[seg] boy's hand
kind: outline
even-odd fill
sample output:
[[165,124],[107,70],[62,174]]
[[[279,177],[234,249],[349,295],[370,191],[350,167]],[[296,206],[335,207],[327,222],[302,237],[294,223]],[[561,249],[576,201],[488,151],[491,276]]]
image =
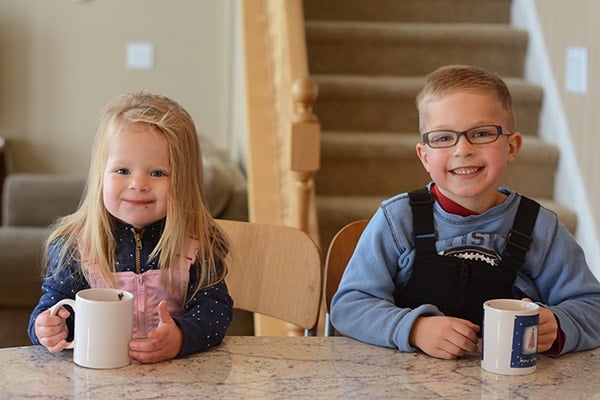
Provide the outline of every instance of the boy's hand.
[[[553,344],[558,336],[558,323],[552,311],[540,305],[539,312],[538,344],[538,353],[542,353],[551,349]],[[530,298],[524,298],[521,300],[528,302],[533,302]]]
[[420,349],[425,353],[431,356],[438,358],[451,360],[463,356],[467,353],[478,351],[478,340],[477,333],[480,329],[480,327],[467,320],[452,317],[442,316],[431,316],[427,317],[423,316],[416,319],[411,331],[409,339],[410,344]]
[[181,350],[183,343],[183,334],[168,312],[166,301],[162,300],[159,304],[158,310],[159,314],[159,324],[156,330],[149,332],[147,340],[132,340],[129,345],[129,355],[131,359],[141,363],[153,363],[174,358]]
[[66,309],[61,307],[56,315],[51,315],[49,309],[38,315],[35,321],[35,333],[40,343],[52,353],[56,353],[62,351],[68,344],[66,340],[68,336],[68,328],[66,324],[66,319],[70,316],[70,312]]

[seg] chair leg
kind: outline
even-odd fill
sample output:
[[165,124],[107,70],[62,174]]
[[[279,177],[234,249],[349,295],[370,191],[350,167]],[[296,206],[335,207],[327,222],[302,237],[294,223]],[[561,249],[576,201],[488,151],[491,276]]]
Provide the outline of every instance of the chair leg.
[[304,336],[316,336],[317,334],[317,327],[315,327],[311,329],[305,329],[304,332]]
[[331,322],[329,313],[326,313],[325,315],[325,319],[324,336],[335,336],[335,330]]

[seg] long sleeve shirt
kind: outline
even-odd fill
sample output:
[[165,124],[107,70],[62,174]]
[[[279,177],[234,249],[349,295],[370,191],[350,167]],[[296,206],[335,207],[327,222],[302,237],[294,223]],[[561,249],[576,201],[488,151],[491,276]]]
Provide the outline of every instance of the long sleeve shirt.
[[[415,255],[411,211],[407,194],[400,194],[383,202],[366,227],[349,262],[331,305],[331,319],[336,330],[343,334],[368,343],[408,351],[417,351],[409,342],[409,334],[417,317],[443,314],[433,304],[423,304],[413,309],[397,307],[394,301],[394,292],[397,287],[404,287],[410,278],[413,260]],[[546,307],[554,313],[564,334],[564,342],[560,354],[588,349],[600,346],[600,285],[586,263],[583,251],[568,230],[560,223],[554,213],[542,207],[535,223],[532,246],[526,255],[525,263],[518,272],[514,285],[517,291]],[[436,232],[436,250],[441,254],[448,254],[476,249],[478,254],[500,257],[517,211],[520,195],[502,187],[500,191],[508,196],[503,203],[481,214],[463,217],[444,211],[436,201],[434,205],[434,221]]]

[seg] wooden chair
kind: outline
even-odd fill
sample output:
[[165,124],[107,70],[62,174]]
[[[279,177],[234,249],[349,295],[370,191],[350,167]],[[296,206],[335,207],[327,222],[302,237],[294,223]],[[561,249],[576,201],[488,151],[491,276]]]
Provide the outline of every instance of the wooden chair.
[[330,306],[332,298],[336,291],[344,271],[353,253],[359,238],[368,222],[368,219],[362,219],[350,223],[341,228],[336,234],[329,245],[325,263],[325,283],[324,287],[326,306],[324,336],[335,336],[335,330],[330,320]]
[[229,269],[226,280],[235,308],[270,316],[304,328],[306,336],[315,335],[320,306],[322,281],[321,255],[318,247],[308,235],[299,229],[286,226],[226,220],[216,220],[228,236],[231,242],[229,257]]

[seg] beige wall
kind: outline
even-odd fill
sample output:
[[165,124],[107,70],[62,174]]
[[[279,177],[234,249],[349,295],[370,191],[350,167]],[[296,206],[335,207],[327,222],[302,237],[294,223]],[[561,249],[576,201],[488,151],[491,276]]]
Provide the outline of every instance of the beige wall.
[[[201,133],[211,137],[218,146],[226,148],[231,144],[230,95],[233,20],[231,0],[0,0],[0,136],[6,137],[13,152],[15,170],[19,172],[42,172],[86,175],[90,149],[100,108],[114,95],[127,91],[144,89],[161,93],[174,98],[190,111]],[[125,69],[126,42],[147,41],[154,43],[155,67],[147,72]]]
[[[535,0],[535,5],[547,52],[560,101],[565,113],[567,129],[573,143],[574,161],[577,165],[587,194],[587,202],[590,208],[591,216],[581,215],[580,220],[590,217],[597,233],[600,226],[600,156],[600,93],[600,42],[598,38],[600,34],[600,2],[596,0]],[[588,92],[584,94],[573,93],[565,90],[565,57],[566,49],[572,46],[588,48]],[[598,248],[597,241],[594,247]],[[571,207],[577,207],[576,203]]]

